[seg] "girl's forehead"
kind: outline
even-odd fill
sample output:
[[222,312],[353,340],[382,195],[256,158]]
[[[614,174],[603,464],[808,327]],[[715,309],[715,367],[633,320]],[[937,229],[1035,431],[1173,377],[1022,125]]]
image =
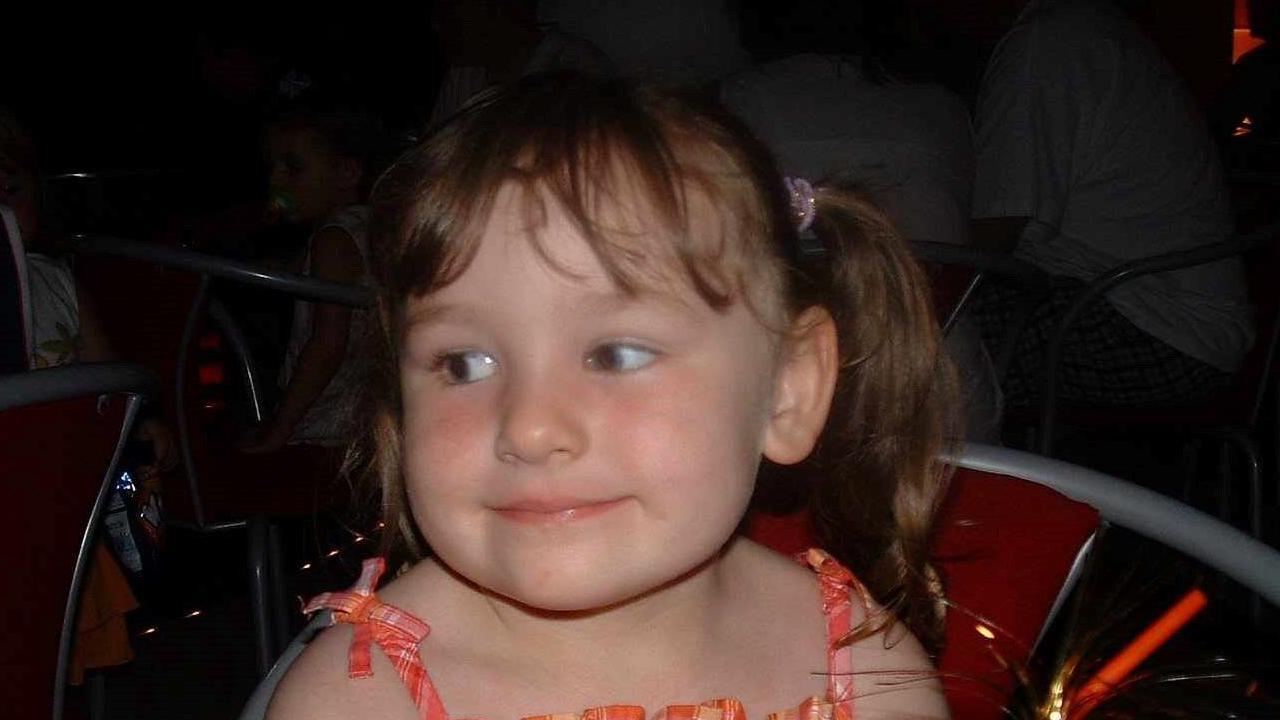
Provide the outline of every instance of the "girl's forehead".
[[[647,212],[643,198],[603,198],[578,216],[544,188],[529,188],[508,182],[498,190],[487,216],[474,231],[477,245],[471,264],[515,259],[515,272],[539,272],[550,269],[572,281],[609,289],[680,294],[688,284],[681,269],[671,232]],[[619,288],[617,271],[634,287]]]
[[446,244],[452,246],[443,274],[428,292],[409,298],[412,306],[476,292],[500,291],[492,282],[516,283],[531,274],[551,271],[562,279],[595,292],[633,298],[660,299],[681,305],[707,307],[719,312],[745,299],[748,305],[772,318],[775,313],[777,285],[769,261],[761,262],[737,236],[735,224],[703,192],[685,192],[681,218],[664,217],[652,199],[639,192],[625,194],[602,192],[576,204],[561,199],[546,185],[508,181],[499,186],[482,214],[471,218],[470,227],[457,228]]
[[492,234],[517,235],[537,243],[553,244],[571,238],[601,251],[626,255],[638,260],[643,257],[664,259],[681,251],[701,255],[725,255],[736,249],[730,220],[705,193],[693,188],[679,188],[675,194],[678,202],[673,206],[638,184],[608,185],[581,188],[573,197],[563,197],[544,183],[520,183],[507,180],[498,187],[484,217],[476,219],[469,231],[482,237]]

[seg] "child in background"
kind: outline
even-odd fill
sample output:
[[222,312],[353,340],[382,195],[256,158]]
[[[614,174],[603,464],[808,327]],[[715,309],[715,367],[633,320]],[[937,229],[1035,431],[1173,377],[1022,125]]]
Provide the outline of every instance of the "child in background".
[[[926,284],[900,237],[881,213],[852,193],[781,179],[766,152],[720,108],[704,99],[570,75],[528,77],[478,100],[399,161],[380,181],[373,200],[375,277],[381,295],[365,449],[379,483],[390,548],[416,561],[374,595],[384,561],[373,559],[352,591],[322,595],[308,609],[332,608],[336,626],[316,638],[280,684],[269,717],[506,718],[590,710],[590,718],[814,718],[947,717],[947,709],[925,650],[940,637],[939,595],[926,562],[926,539],[945,481],[937,455],[956,430],[954,380],[942,353]],[[817,531],[827,551],[810,550],[799,564],[737,535],[762,468],[800,464],[809,480]]]
[[[347,284],[368,283],[366,240],[367,208],[361,205],[372,169],[374,152],[379,135],[374,124],[365,115],[323,98],[310,98],[298,101],[269,125],[267,142],[271,169],[272,206],[285,222],[301,225],[311,230],[306,246],[294,269],[304,274]],[[273,417],[243,441],[242,450],[249,453],[263,453],[281,449],[286,443],[336,447],[346,443],[350,422],[350,399],[353,395],[365,313],[344,306],[300,301],[294,304],[293,319],[280,378],[283,394]]]
[[[25,250],[30,342],[29,367],[34,370],[82,362],[101,362],[118,358],[100,323],[91,296],[76,282],[70,262],[58,252],[60,248],[55,236],[41,220],[43,214],[38,153],[34,143],[12,113],[0,107],[0,205],[12,209],[18,237]],[[70,683],[81,685],[85,670],[118,666],[134,659],[125,616],[140,606],[118,562],[101,537],[95,544],[82,591],[70,661]],[[162,417],[149,413],[136,422],[133,440],[149,445],[150,462],[135,469],[141,496],[155,498],[160,491],[162,474],[172,470],[178,463],[178,451],[172,430]]]
[[[76,280],[70,262],[62,253],[66,248],[41,220],[44,212],[41,201],[39,162],[36,146],[11,112],[0,107],[0,204],[12,209],[19,238],[25,251],[30,314],[31,353],[28,364],[34,369],[84,362],[98,362],[119,359],[99,321],[92,298]],[[171,428],[163,419],[154,415],[147,415],[138,421],[135,439],[152,444],[155,462],[140,468],[144,481],[158,481],[159,473],[172,469],[177,464],[177,451]]]

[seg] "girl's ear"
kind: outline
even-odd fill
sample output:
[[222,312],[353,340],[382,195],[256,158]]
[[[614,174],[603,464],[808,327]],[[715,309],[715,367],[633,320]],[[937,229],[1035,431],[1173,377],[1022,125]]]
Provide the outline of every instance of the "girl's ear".
[[815,306],[804,311],[793,321],[782,351],[781,365],[776,375],[772,410],[766,426],[763,452],[768,459],[779,464],[794,464],[806,458],[814,447],[825,425],[832,401],[839,365],[836,325],[826,308]]

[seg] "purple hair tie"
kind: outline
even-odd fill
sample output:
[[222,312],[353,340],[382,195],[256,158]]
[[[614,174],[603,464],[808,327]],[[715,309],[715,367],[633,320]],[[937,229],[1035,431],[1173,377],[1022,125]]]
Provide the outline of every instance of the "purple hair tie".
[[783,177],[784,184],[789,192],[791,208],[796,220],[796,229],[798,234],[803,235],[809,231],[816,215],[816,193],[810,182],[803,178]]

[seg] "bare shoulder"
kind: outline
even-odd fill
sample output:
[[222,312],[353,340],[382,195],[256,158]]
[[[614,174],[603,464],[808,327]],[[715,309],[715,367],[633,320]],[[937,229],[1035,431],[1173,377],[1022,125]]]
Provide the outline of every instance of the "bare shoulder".
[[281,681],[268,707],[267,720],[287,720],[293,718],[328,720],[371,717],[412,719],[417,717],[416,709],[389,660],[375,646],[371,652],[373,676],[354,680],[348,677],[348,653],[353,634],[351,626],[339,625],[324,631],[312,641]]
[[[921,644],[905,626],[896,622],[892,627],[857,641],[848,647],[853,674],[854,716],[860,719],[949,718],[949,712],[935,668]],[[753,633],[773,657],[784,653],[783,648],[794,647],[800,650],[799,663],[807,670],[812,670],[816,659],[804,653],[812,649],[826,647],[827,629],[815,587],[814,571],[793,559],[749,543],[739,543],[738,554],[749,558],[756,580],[750,584],[752,598],[744,606],[758,606],[762,602],[765,615],[740,619],[739,627],[748,622],[757,630]],[[873,600],[865,608],[861,602],[854,602],[851,621],[855,627],[869,616],[884,611]],[[775,622],[778,617],[789,618],[787,623]],[[824,655],[819,655],[815,662],[825,662]],[[826,689],[821,684],[816,692]]]
[[[856,712],[858,718],[949,718],[950,714],[935,667],[918,639],[900,622],[850,645]],[[861,608],[855,608],[854,624],[859,622],[866,616]],[[865,609],[870,613],[884,612],[877,604]]]

